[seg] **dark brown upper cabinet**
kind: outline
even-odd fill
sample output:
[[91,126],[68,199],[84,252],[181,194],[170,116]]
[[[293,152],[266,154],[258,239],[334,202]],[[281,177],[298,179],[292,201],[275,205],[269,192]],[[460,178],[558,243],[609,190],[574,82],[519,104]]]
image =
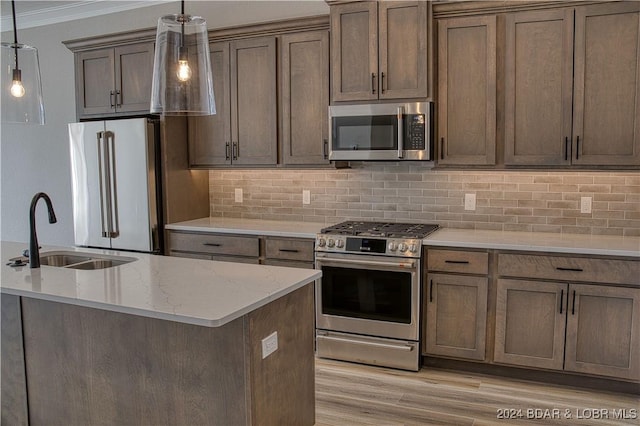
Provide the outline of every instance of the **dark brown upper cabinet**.
[[505,165],[556,166],[627,166],[640,165],[640,9],[640,2],[620,2],[616,3],[543,11],[531,11],[506,15],[505,84]]
[[82,51],[75,54],[76,108],[78,118],[85,118],[109,115],[128,115],[136,113],[149,113],[154,55],[154,43],[149,42],[119,46],[112,48]]
[[496,16],[482,16],[445,19],[438,21],[438,119],[437,162],[442,165],[494,165],[496,157]]
[[368,101],[382,99],[425,98],[429,96],[429,66],[428,55],[429,49],[430,11],[431,3],[424,1],[382,1],[378,2],[360,2],[331,5],[330,11],[331,29],[331,71],[332,85],[331,102],[352,101]]

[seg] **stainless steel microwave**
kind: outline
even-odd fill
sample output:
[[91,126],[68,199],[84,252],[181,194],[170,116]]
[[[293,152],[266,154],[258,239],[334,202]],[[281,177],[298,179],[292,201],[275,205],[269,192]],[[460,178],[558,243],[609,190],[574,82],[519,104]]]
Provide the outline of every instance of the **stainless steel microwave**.
[[418,102],[414,103],[395,103],[329,106],[329,160],[355,161],[366,160],[431,160],[431,102]]

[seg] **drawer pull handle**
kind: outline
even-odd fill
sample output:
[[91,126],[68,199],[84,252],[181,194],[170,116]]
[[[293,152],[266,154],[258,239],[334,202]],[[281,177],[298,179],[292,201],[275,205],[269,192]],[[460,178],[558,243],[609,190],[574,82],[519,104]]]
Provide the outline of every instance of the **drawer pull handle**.
[[204,246],[218,247],[222,246],[222,244],[216,243],[203,243]]
[[430,280],[430,284],[429,297],[429,301],[432,302],[433,302],[433,280]]
[[288,249],[284,248],[286,249],[279,249],[280,252],[294,253],[298,253],[300,251],[296,249]]
[[576,296],[576,290],[573,291],[572,309],[572,315],[575,315]]
[[564,313],[563,312],[563,307],[564,295],[564,291],[565,290],[561,289],[561,293],[560,306],[560,314]]
[[469,261],[459,260],[445,260],[445,263],[456,264],[467,264],[471,263]]
[[557,270],[562,271],[582,272],[583,272],[583,269],[579,268],[574,268],[560,267],[556,267]]

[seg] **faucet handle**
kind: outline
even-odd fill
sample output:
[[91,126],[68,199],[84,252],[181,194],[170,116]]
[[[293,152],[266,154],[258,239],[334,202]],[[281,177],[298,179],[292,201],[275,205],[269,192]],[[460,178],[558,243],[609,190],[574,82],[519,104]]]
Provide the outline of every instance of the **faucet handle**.
[[29,258],[29,249],[25,249],[22,253],[22,256],[28,258]]

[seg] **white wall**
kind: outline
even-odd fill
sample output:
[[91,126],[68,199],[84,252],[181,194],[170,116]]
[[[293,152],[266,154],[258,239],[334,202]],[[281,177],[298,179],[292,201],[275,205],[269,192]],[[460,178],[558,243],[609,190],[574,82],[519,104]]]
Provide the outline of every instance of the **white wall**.
[[[0,130],[0,240],[27,242],[29,237],[28,214],[31,199],[35,193],[43,191],[51,196],[58,219],[58,224],[49,225],[46,216],[46,209],[43,204],[38,207],[38,235],[40,243],[51,244],[73,245],[73,239],[70,178],[70,165],[67,138],[67,123],[76,121],[75,112],[73,55],[61,42],[68,40],[157,26],[157,18],[165,13],[179,13],[179,2],[163,4],[104,16],[20,30],[17,36],[20,42],[38,47],[45,105],[46,121],[45,126],[31,126],[12,124],[3,124]],[[207,21],[209,28],[221,28],[255,22],[264,22],[288,18],[328,14],[328,7],[323,0],[297,1],[191,1],[186,3],[186,13],[203,16]],[[2,32],[2,41],[12,41],[12,32]],[[2,1],[3,10],[10,3]]]

